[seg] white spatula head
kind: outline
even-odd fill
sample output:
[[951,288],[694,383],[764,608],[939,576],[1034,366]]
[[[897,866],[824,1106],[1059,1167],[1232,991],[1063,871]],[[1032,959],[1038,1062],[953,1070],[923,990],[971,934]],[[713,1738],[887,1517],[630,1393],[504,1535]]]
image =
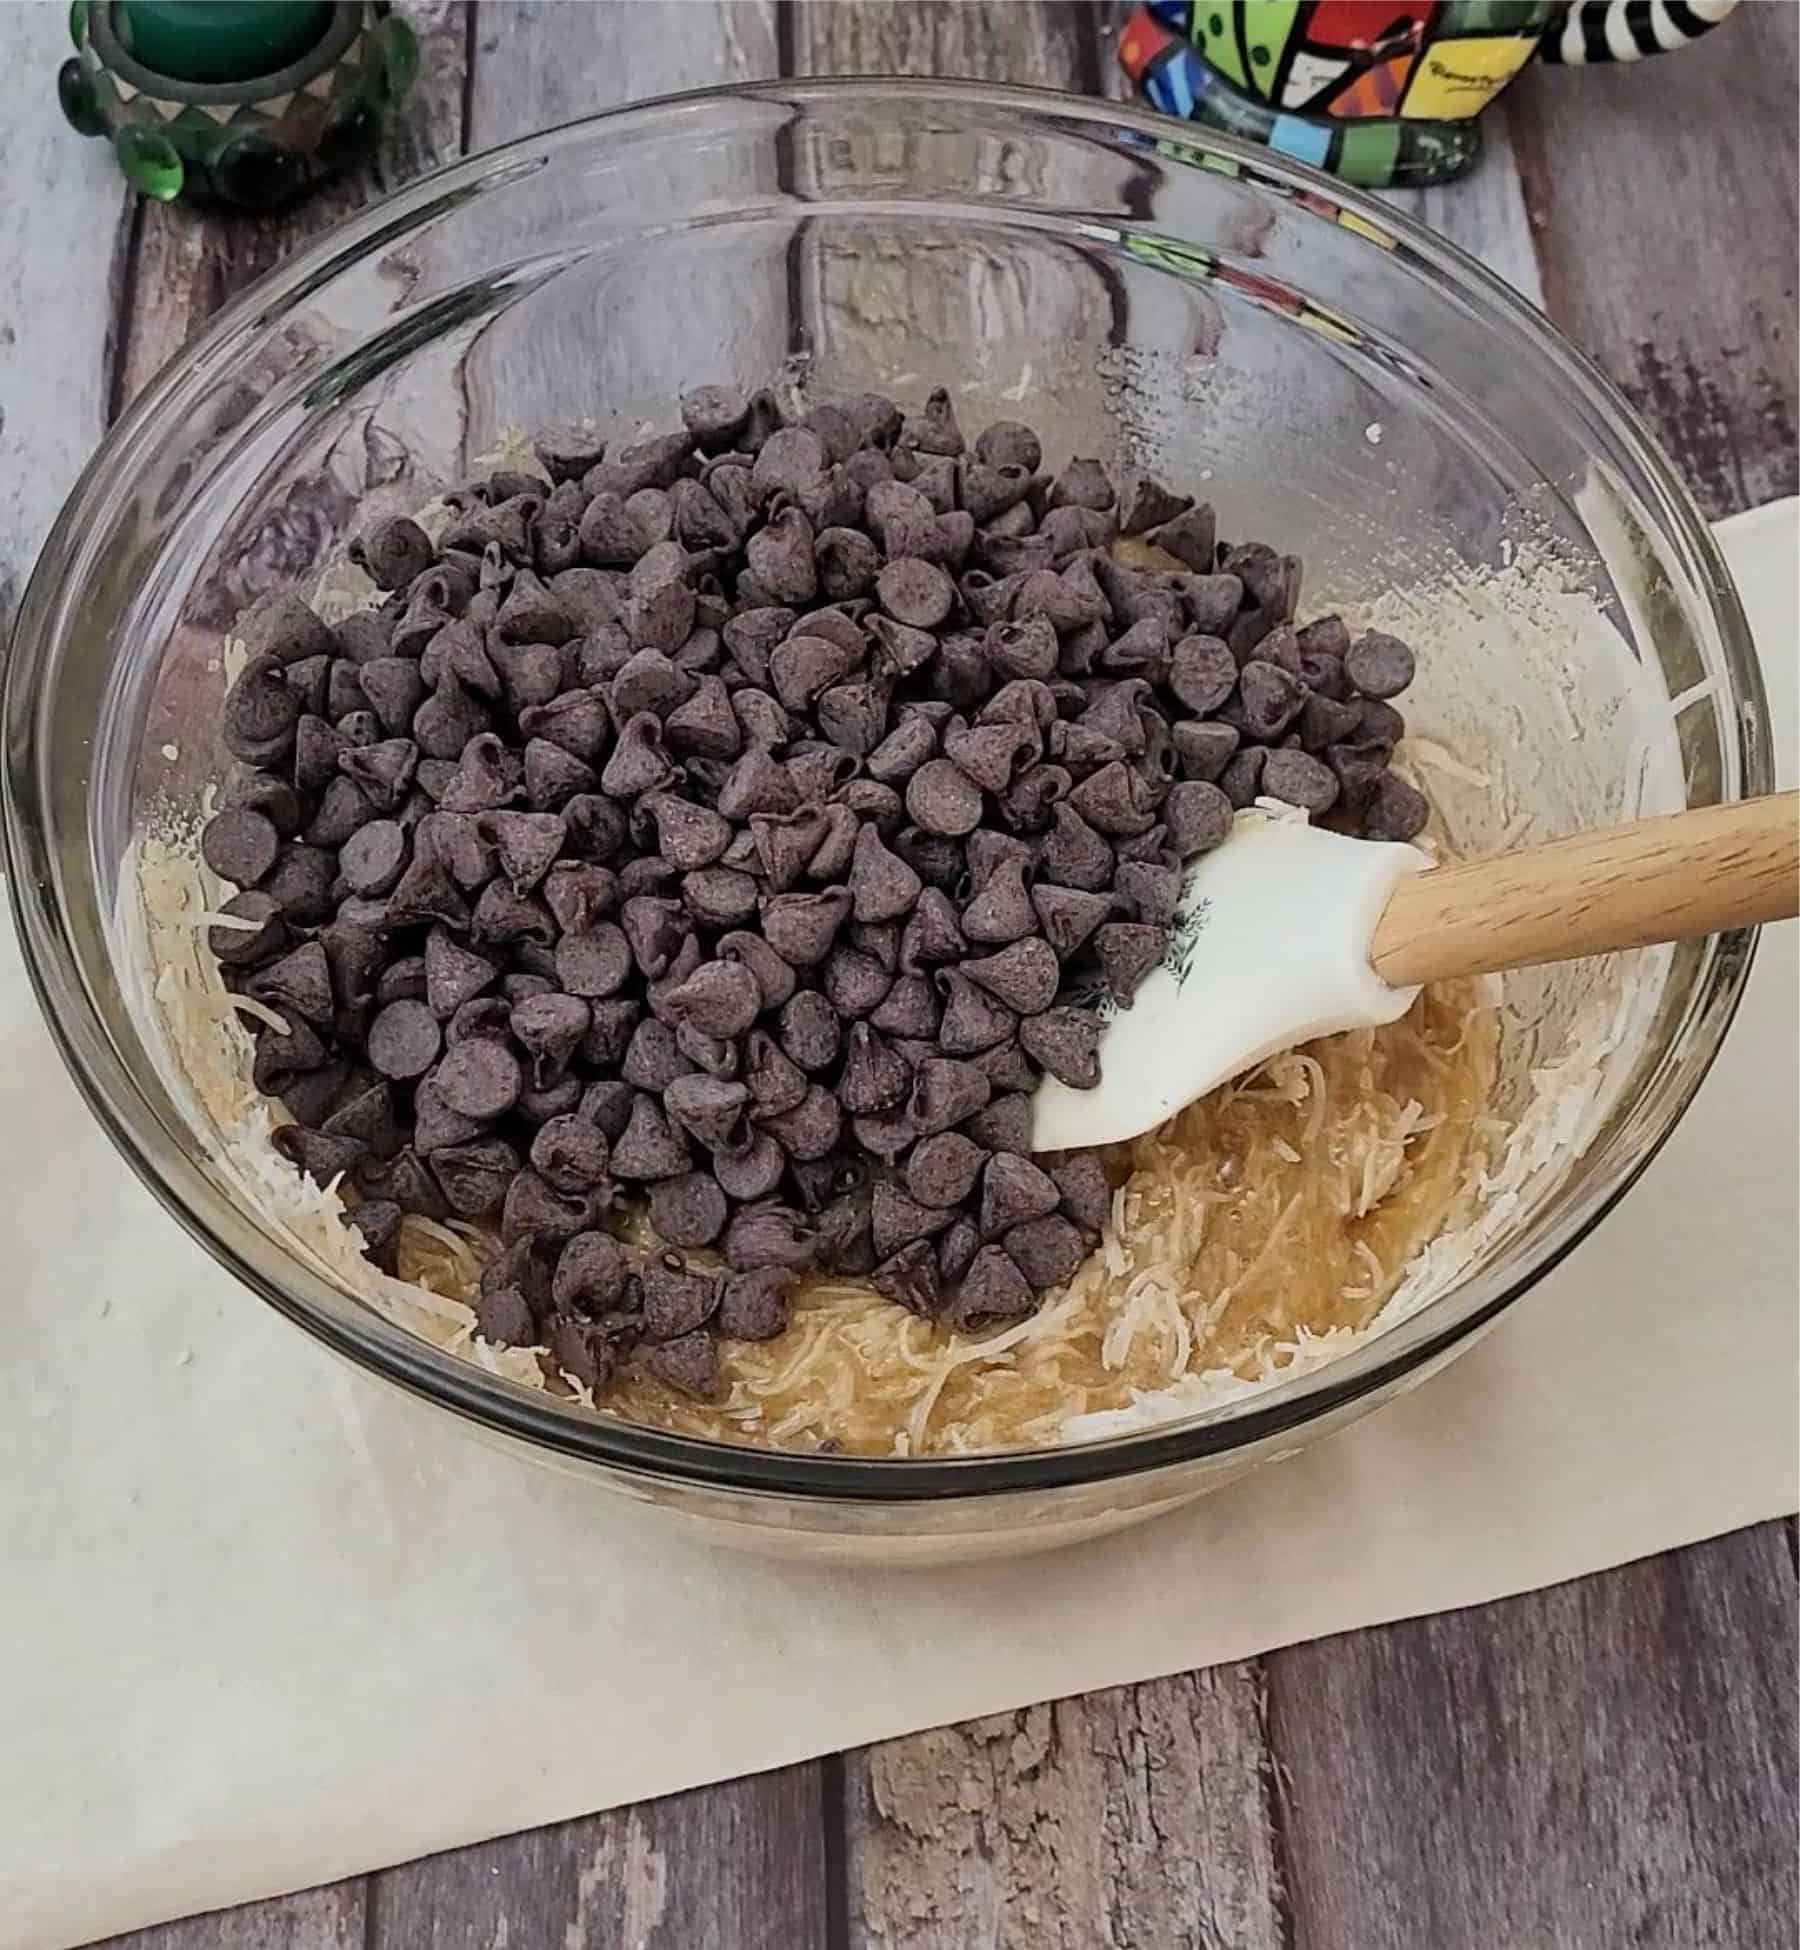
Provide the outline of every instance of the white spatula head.
[[1291,820],[1253,812],[1240,814],[1226,843],[1192,863],[1163,963],[1145,979],[1127,1010],[1096,1000],[1107,1024],[1100,1043],[1101,1082],[1093,1090],[1078,1090],[1046,1077],[1034,1098],[1033,1149],[1056,1150],[1120,1141],[1154,1128],[1188,1104],[1268,1058],[1324,1034],[1394,1021],[1409,1007],[1418,989],[1390,987],[1371,971],[1368,948],[1397,880],[1433,864],[1417,847],[1346,838]]

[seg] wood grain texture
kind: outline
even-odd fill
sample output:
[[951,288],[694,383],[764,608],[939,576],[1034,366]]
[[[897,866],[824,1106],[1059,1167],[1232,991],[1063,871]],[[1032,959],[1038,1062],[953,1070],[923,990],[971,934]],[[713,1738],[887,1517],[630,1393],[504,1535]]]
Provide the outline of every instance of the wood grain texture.
[[[1100,257],[1034,239],[1028,246],[993,229],[976,238],[966,225],[940,232],[929,221],[854,223],[841,217],[805,226],[792,252],[791,279],[796,298],[795,350],[811,357],[820,394],[870,387],[914,400],[939,383],[957,387],[974,423],[1014,411],[1024,388],[1090,399],[1085,426],[1100,419],[1094,360],[1123,333],[1122,294]],[[882,0],[881,4],[787,6],[782,20],[793,73],[804,75],[931,74],[1093,92],[1099,75],[1094,9],[1081,0],[1055,4]],[[929,144],[932,163],[944,169],[941,136],[850,131],[802,148],[795,167],[802,193],[831,201],[837,168],[852,162],[865,185],[868,174],[906,165],[908,143]],[[950,191],[1029,193],[1046,165],[1028,139],[965,145]],[[1053,415],[1040,422],[1055,452],[1066,444]],[[1064,375],[1066,385],[1045,387],[1050,374]]]
[[1517,968],[1701,936],[1793,917],[1800,902],[1800,793],[1791,792],[1643,820],[1408,875],[1397,884],[1374,932],[1368,960],[1383,980],[1397,987]]
[[94,1950],[366,1950],[367,1926],[364,1879],[356,1879],[253,1904],[184,1919],[107,1939]]
[[1291,1649],[1271,1658],[1271,1731],[1282,1763],[1296,1943],[1301,1946],[1430,1944],[1434,1950],[1495,1950],[1495,1946],[1657,1950],[1788,1950],[1796,1936],[1794,1578],[1779,1524],[1505,1602]]
[[739,1950],[825,1950],[827,1939],[823,1818],[818,1767],[785,1769],[522,1834],[385,1871],[369,1879],[367,1950],[539,1950],[696,1950],[704,1944]]
[[861,1950],[1166,1950],[1280,1950],[1283,1897],[1270,1820],[1276,1790],[1263,1736],[1260,1668],[1248,1662],[996,1716],[880,1745],[846,1758],[850,1943]]
[[[654,247],[598,250],[486,326],[463,365],[471,428],[479,441],[507,429],[584,419],[627,432],[651,415],[667,426],[678,393],[705,380],[760,387],[777,375],[789,341],[784,237],[774,225],[750,232],[688,225],[664,230]],[[774,0],[647,0],[595,5],[550,3],[487,5],[478,10],[469,100],[471,146],[481,148],[570,119],[675,91],[770,78],[779,72]],[[536,192],[546,213],[560,194],[572,223],[587,217],[596,188],[588,181]],[[676,135],[669,143],[669,170],[704,171],[706,158]],[[710,186],[715,200],[743,193],[745,182],[727,172]]]
[[287,209],[264,215],[138,200],[123,233],[115,277],[123,298],[109,388],[113,417],[222,305],[292,252],[380,194],[463,152],[463,75],[469,16],[465,0],[403,0],[397,9],[412,23],[420,44],[420,72],[417,82],[384,129],[379,150],[365,167],[330,183]]
[[53,517],[105,427],[105,349],[111,332],[108,251],[128,201],[125,186],[103,143],[78,139],[58,111],[53,84],[57,65],[71,54],[64,8],[44,6],[7,11],[5,61],[0,63],[0,168],[8,189],[0,205],[0,486],[0,645],[6,641],[16,603]]
[[787,0],[793,73],[803,75],[901,74],[975,78],[1093,93],[1101,91],[1097,11],[1084,0],[1048,0],[1044,5],[1022,0],[859,0],[854,6]]
[[1710,518],[1796,491],[1800,377],[1796,370],[1796,66],[1800,7],[1751,3],[1705,41],[1674,56],[1625,68],[1542,69],[1508,95],[1508,114],[1542,262],[1546,305],[1553,318],[1606,369],[1649,419]]

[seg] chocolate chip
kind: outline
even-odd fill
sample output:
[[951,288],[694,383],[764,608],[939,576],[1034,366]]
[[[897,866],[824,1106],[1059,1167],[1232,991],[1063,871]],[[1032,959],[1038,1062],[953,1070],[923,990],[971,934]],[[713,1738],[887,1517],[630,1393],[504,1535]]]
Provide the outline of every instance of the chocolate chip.
[[208,821],[201,838],[201,855],[208,867],[222,879],[246,889],[263,878],[273,866],[279,854],[280,841],[275,825],[263,814],[248,809],[224,810]]
[[768,1205],[743,1208],[730,1219],[720,1250],[733,1271],[751,1271],[768,1267],[805,1268],[813,1263],[817,1249],[814,1236],[799,1214],[784,1206]]
[[[476,1329],[481,1338],[494,1345],[532,1346],[537,1344],[537,1331],[533,1315],[522,1291],[516,1287],[501,1287],[481,1296],[476,1305]],[[594,1383],[599,1381],[598,1369],[594,1373]]]
[[1135,923],[1113,923],[1099,929],[1094,938],[1096,950],[1109,991],[1120,1006],[1127,1006],[1144,980],[1162,958],[1167,938],[1166,928]]
[[469,925],[473,941],[488,946],[514,944],[516,954],[529,942],[546,947],[555,940],[557,932],[554,919],[542,901],[517,894],[507,883],[497,879],[485,889],[476,904]]
[[328,1025],[333,1020],[335,1005],[328,961],[322,944],[316,941],[305,943],[257,972],[246,982],[244,992],[260,1001],[290,1009],[311,1022]]
[[250,966],[267,959],[283,946],[288,936],[278,901],[267,891],[242,892],[223,903],[219,910],[220,915],[257,924],[250,928],[209,927],[207,937],[209,950],[224,967]]
[[1049,1164],[1048,1171],[1058,1188],[1061,1210],[1083,1231],[1096,1236],[1104,1230],[1111,1214],[1112,1196],[1100,1158],[1094,1152],[1077,1152]]
[[1268,754],[1266,747],[1256,746],[1242,749],[1226,765],[1217,783],[1233,808],[1243,810],[1251,806],[1260,792],[1263,772]]
[[728,1202],[716,1179],[710,1174],[693,1172],[657,1182],[651,1189],[649,1201],[650,1220],[657,1233],[672,1245],[691,1248],[709,1245],[724,1229],[728,1214]]
[[671,1123],[655,1097],[641,1092],[634,1101],[626,1128],[612,1146],[611,1168],[615,1176],[635,1181],[655,1181],[688,1171],[691,1161],[685,1141]]
[[771,1340],[781,1334],[788,1324],[790,1301],[796,1282],[795,1274],[786,1267],[769,1266],[733,1273],[724,1281],[717,1313],[717,1329],[724,1338],[757,1341]]
[[791,1160],[807,1161],[825,1156],[837,1145],[842,1128],[842,1114],[836,1095],[817,1085],[811,1085],[800,1105],[778,1115],[761,1119],[764,1129],[773,1137]]
[[623,986],[630,972],[632,957],[625,933],[617,925],[603,922],[581,933],[565,935],[555,944],[556,977],[570,995],[596,999],[613,995]]
[[1092,1089],[1100,1079],[1098,1048],[1100,1025],[1093,1016],[1072,1008],[1054,1007],[1037,1016],[1028,1018],[1020,1025],[1020,1041],[1029,1056],[1045,1070],[1071,1088]]
[[920,1238],[904,1246],[880,1262],[869,1275],[870,1283],[878,1293],[924,1318],[935,1318],[941,1306],[941,1288],[936,1255],[929,1238]]
[[274,765],[294,749],[295,732],[302,715],[301,702],[282,679],[280,661],[272,657],[260,657],[247,664],[227,694],[222,717],[222,741],[233,756],[255,767]]
[[449,1050],[432,1074],[437,1095],[448,1108],[460,1116],[485,1122],[504,1115],[517,1101],[525,1083],[518,1059],[504,1045],[487,1038],[466,1039]]
[[939,1032],[940,1044],[948,1056],[965,1056],[1010,1038],[1018,1027],[1016,1015],[958,971],[949,971],[942,979],[946,999]]
[[951,1207],[959,1205],[971,1192],[987,1158],[981,1147],[957,1131],[945,1131],[922,1140],[915,1148],[905,1170],[908,1191],[919,1204],[929,1207]]
[[787,1162],[781,1148],[766,1132],[756,1131],[739,1149],[721,1149],[712,1156],[712,1169],[722,1191],[733,1200],[744,1202],[760,1199],[773,1192],[780,1183]]
[[1391,773],[1383,773],[1362,816],[1362,835],[1371,840],[1398,842],[1409,841],[1422,831],[1429,818],[1429,807],[1424,797],[1411,786]]
[[1262,793],[1301,808],[1316,817],[1329,811],[1339,796],[1339,779],[1329,765],[1303,751],[1282,749],[1270,752],[1263,771]]
[[1299,714],[1308,694],[1299,679],[1272,663],[1254,658],[1244,665],[1239,678],[1238,693],[1247,728],[1256,737],[1270,739],[1280,736]]
[[991,1241],[1018,1224],[1055,1212],[1060,1197],[1053,1179],[1025,1157],[1011,1150],[995,1152],[983,1169],[979,1224],[983,1237]]
[[1148,925],[1158,930],[1166,930],[1174,918],[1181,894],[1182,878],[1177,870],[1149,861],[1121,861],[1115,885],[1116,897],[1124,906],[1131,920]]
[[333,1181],[349,1174],[368,1156],[368,1146],[354,1137],[309,1129],[296,1123],[279,1127],[273,1134],[271,1142],[277,1153],[321,1186],[329,1186]]
[[588,1031],[591,1019],[588,1002],[573,995],[551,993],[526,998],[511,1007],[508,1025],[511,1034],[532,1059],[534,1087],[543,1091],[561,1077]]
[[499,1211],[521,1164],[512,1146],[497,1138],[486,1138],[463,1145],[443,1147],[431,1153],[430,1166],[450,1210],[467,1219],[481,1219]]
[[1046,941],[1035,936],[1017,941],[989,956],[963,962],[962,975],[1005,1004],[1016,1015],[1032,1015],[1048,1007],[1054,999],[1061,977],[1056,953]]
[[572,1238],[589,1227],[590,1205],[588,1194],[566,1195],[559,1192],[534,1170],[520,1170],[506,1193],[502,1211],[501,1238],[509,1246],[528,1238],[552,1245]]
[[1184,858],[1212,849],[1229,836],[1232,826],[1232,801],[1220,787],[1201,781],[1183,781],[1171,787],[1162,808],[1170,846]]
[[711,961],[699,968],[668,997],[667,1008],[675,1022],[690,1022],[707,1035],[725,1038],[735,1037],[750,1027],[762,1007],[762,992],[754,975],[739,962]]
[[382,1270],[392,1275],[396,1269],[396,1257],[403,1215],[400,1206],[393,1201],[368,1199],[357,1204],[346,1216],[348,1222],[361,1236],[366,1256]]
[[1357,691],[1370,698],[1384,700],[1398,695],[1410,685],[1415,674],[1415,657],[1410,647],[1395,637],[1380,631],[1368,631],[1351,643],[1343,654],[1345,674]]
[[709,1334],[696,1331],[653,1348],[647,1360],[647,1367],[654,1376],[696,1400],[711,1401],[717,1397],[720,1387],[720,1377],[717,1344]]
[[620,1309],[625,1298],[629,1267],[623,1248],[608,1234],[595,1230],[584,1230],[568,1236],[557,1258],[550,1291],[557,1310],[574,1310],[598,1316]]

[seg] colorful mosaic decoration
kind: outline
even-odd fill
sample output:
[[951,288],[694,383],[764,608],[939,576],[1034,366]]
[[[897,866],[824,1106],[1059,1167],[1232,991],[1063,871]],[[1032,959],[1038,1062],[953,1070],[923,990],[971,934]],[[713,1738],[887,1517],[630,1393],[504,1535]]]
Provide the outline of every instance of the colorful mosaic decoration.
[[[80,134],[108,139],[125,176],[141,193],[165,201],[183,196],[253,209],[273,208],[354,160],[374,137],[382,111],[409,87],[417,70],[417,41],[404,21],[365,1],[285,8],[302,28],[297,43],[271,39],[277,0],[261,0],[261,11],[222,6],[215,18],[177,4],[139,9],[134,19],[132,0],[72,0],[69,29],[77,52],[58,73],[58,95],[66,119]],[[233,62],[255,68],[259,49],[283,64],[236,79],[228,78]]]
[[1118,59],[1156,108],[1268,146],[1362,186],[1415,185],[1445,180],[1468,168],[1479,152],[1478,114],[1540,52],[1562,62],[1629,59],[1685,44],[1731,12],[1734,0],[1408,0],[1148,0],[1132,14],[1119,38]]

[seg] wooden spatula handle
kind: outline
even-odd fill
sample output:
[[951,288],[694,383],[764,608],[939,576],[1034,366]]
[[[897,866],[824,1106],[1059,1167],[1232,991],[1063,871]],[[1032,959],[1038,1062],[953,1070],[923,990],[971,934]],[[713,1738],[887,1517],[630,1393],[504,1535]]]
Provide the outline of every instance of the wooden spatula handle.
[[1376,929],[1370,957],[1375,971],[1393,987],[1502,970],[1693,937],[1794,916],[1800,911],[1800,793],[1791,792],[1644,820],[1442,867],[1401,879]]

